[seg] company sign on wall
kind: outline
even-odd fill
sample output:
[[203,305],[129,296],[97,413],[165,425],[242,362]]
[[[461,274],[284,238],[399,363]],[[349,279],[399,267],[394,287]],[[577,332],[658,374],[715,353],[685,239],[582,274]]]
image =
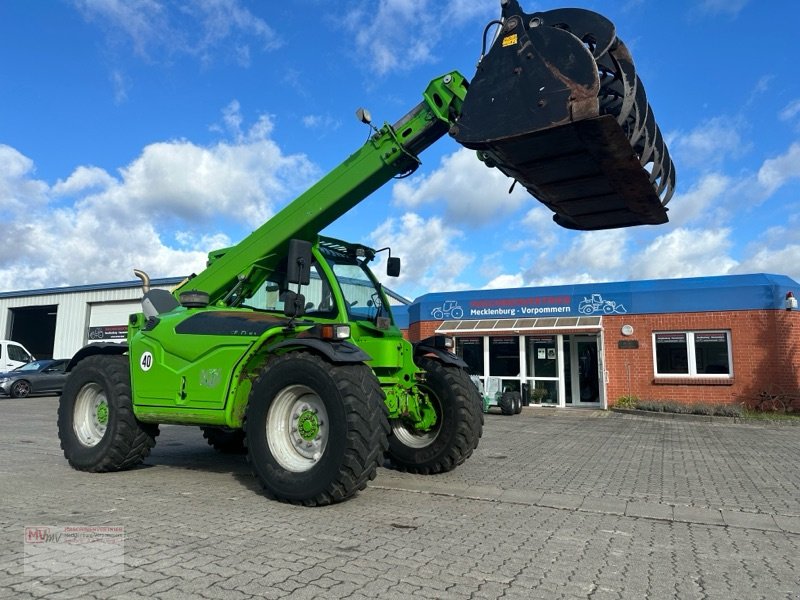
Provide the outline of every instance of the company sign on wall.
[[455,296],[435,304],[432,303],[425,307],[430,319],[439,320],[498,318],[513,318],[563,316],[581,316],[623,314],[628,313],[629,294],[604,295],[599,293],[592,293],[585,295],[562,294],[550,295],[540,295],[512,298],[485,298],[465,299]]

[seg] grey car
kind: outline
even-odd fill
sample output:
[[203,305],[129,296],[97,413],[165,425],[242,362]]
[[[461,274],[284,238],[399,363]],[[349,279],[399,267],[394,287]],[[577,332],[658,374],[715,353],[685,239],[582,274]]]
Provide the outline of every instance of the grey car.
[[66,368],[69,359],[43,359],[30,362],[11,371],[0,374],[0,393],[16,398],[23,397],[33,394],[60,394],[62,390],[67,377]]

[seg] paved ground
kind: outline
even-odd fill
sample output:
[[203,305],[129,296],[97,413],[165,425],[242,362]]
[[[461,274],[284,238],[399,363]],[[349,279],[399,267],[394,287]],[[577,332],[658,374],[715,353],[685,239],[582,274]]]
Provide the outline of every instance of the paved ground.
[[[321,509],[300,508],[269,501],[259,494],[243,458],[219,455],[207,447],[197,428],[165,427],[146,466],[130,472],[96,475],[71,471],[61,454],[55,431],[55,398],[0,401],[0,598],[271,598],[592,599],[641,598],[800,599],[800,427],[658,421],[593,412],[563,412],[527,409],[519,417],[488,416],[483,441],[470,461],[450,474],[433,477],[405,475],[382,469],[370,487],[348,502]],[[104,525],[124,527],[124,573],[109,577],[25,575],[24,526]]]

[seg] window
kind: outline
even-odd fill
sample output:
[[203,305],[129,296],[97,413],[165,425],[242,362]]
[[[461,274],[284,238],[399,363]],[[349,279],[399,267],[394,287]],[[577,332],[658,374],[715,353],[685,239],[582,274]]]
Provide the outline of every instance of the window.
[[508,376],[517,377],[520,373],[520,362],[519,339],[515,336],[489,337],[489,347],[490,375],[499,377]]
[[660,376],[723,376],[728,377],[732,376],[730,346],[730,333],[726,331],[703,331],[699,332],[657,332],[653,334],[655,363],[655,375]]
[[471,375],[476,375],[482,378],[484,375],[484,364],[483,337],[459,337],[456,342],[457,344],[457,354],[467,363],[468,373]]
[[[311,268],[311,276],[310,283],[306,286],[302,286],[301,290],[306,300],[305,311],[321,317],[335,318],[337,314],[335,303],[327,280],[315,261]],[[284,312],[284,293],[289,290],[294,291],[298,289],[296,285],[287,285],[285,278],[285,273],[275,270],[242,306],[262,310]]]
[[10,360],[25,362],[29,362],[31,359],[30,355],[21,347],[13,344],[8,344],[8,356]]

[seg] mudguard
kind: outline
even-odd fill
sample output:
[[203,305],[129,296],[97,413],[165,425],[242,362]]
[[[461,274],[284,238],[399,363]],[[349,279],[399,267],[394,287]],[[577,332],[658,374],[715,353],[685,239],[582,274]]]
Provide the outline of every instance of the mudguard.
[[293,338],[268,346],[267,349],[270,353],[281,348],[306,347],[313,349],[320,353],[333,363],[358,363],[370,361],[371,357],[365,352],[350,342],[333,342],[312,338]]
[[101,354],[110,355],[120,355],[128,352],[128,345],[121,343],[93,343],[85,346],[73,355],[66,367],[66,372],[71,371],[78,362],[89,356]]

